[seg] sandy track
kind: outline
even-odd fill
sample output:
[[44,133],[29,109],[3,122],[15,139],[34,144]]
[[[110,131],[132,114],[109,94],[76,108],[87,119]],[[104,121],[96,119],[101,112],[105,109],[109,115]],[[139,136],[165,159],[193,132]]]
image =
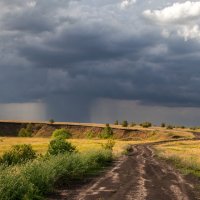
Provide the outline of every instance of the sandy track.
[[194,200],[199,198],[195,197],[194,190],[194,186],[186,180],[175,170],[172,167],[161,161],[156,159],[150,145],[139,145],[133,147],[133,152],[128,156],[123,157],[115,163],[113,167],[109,170],[101,177],[94,180],[87,184],[75,189],[62,191],[59,193],[60,197],[50,198],[53,199],[60,199],[83,200],[151,200]]

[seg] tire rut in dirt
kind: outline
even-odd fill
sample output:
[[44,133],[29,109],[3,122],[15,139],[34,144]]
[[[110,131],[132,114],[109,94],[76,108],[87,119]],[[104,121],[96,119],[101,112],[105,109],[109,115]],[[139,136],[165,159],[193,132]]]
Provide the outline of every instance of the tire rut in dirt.
[[145,176],[146,184],[145,184],[147,191],[147,195],[146,199],[149,200],[157,199],[162,200],[192,200],[196,199],[192,191],[194,189],[192,185],[187,183],[177,171],[176,171],[170,166],[156,159],[152,151],[149,146],[144,146],[140,147],[143,148],[145,152],[144,154],[144,158],[146,161],[145,172],[146,172]]
[[133,199],[134,194],[132,194],[133,188],[136,188],[138,184],[139,175],[138,170],[138,163],[135,158],[137,157],[137,152],[133,152],[132,154],[127,157],[125,157],[121,160],[119,162],[114,168],[114,170],[109,171],[106,175],[99,180],[85,191],[84,191],[75,198],[73,199],[79,200],[84,199],[84,200],[105,199],[113,200],[126,199]]
[[57,199],[80,200],[195,200],[200,198],[195,198],[194,190],[194,186],[186,180],[175,170],[169,165],[162,161],[156,158],[150,145],[137,145],[133,147],[133,152],[128,156],[124,156],[116,162],[113,167],[106,172],[102,177],[96,178],[89,183],[83,186],[71,191],[67,190],[63,193],[62,198]]

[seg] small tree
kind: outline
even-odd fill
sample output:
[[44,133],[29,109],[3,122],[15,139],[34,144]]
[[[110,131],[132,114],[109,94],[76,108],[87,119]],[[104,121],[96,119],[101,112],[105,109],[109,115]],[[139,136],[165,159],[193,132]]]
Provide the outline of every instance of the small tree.
[[57,139],[52,140],[49,145],[48,148],[47,154],[52,155],[56,155],[66,153],[71,153],[75,151],[76,149],[75,145],[74,147],[70,142],[68,142],[61,138],[57,138]]
[[152,126],[153,125],[149,122],[144,122],[139,125],[143,127],[143,128],[147,128]]
[[109,123],[106,123],[106,127],[109,127],[110,126]]
[[52,137],[53,138],[58,138],[67,139],[71,137],[71,132],[70,134],[69,130],[67,130],[63,128],[61,129],[57,129],[53,132]]
[[106,124],[106,126],[102,131],[100,135],[100,138],[107,139],[107,138],[111,138],[113,136],[113,132],[112,128],[108,125],[110,124]]
[[161,127],[165,127],[166,126],[165,123],[161,123]]
[[49,123],[53,124],[55,122],[54,119],[49,119]]
[[128,125],[128,121],[126,120],[125,119],[122,123],[123,128],[124,127],[127,127]]
[[114,124],[114,125],[118,125],[119,123],[117,119]]

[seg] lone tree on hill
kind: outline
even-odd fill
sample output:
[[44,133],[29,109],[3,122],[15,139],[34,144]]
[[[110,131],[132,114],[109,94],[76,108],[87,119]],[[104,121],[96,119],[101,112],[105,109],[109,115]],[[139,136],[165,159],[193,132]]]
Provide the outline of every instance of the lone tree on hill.
[[124,127],[127,127],[128,125],[128,121],[126,120],[125,119],[122,123],[123,128]]

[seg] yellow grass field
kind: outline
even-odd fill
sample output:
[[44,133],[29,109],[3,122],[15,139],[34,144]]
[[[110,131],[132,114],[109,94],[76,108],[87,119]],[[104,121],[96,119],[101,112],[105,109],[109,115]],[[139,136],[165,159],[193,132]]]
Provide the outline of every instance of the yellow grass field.
[[[34,150],[35,150],[39,153],[43,154],[47,151],[48,145],[51,139],[49,138],[31,138],[13,137],[0,137],[0,155],[4,154],[2,153],[10,149],[12,145],[21,144],[30,144],[32,145]],[[102,144],[106,143],[108,141],[106,140],[102,140],[82,139],[69,139],[70,142],[77,147],[77,149],[81,152],[89,150],[93,150],[102,148]],[[115,155],[120,155],[123,151],[126,145],[131,144],[137,144],[142,142],[140,141],[121,141],[115,140],[115,145],[113,150]]]
[[157,154],[161,157],[171,161],[179,168],[185,173],[191,173],[197,176],[200,176],[200,141],[180,141],[176,142],[171,142],[163,144],[157,145],[155,147]]
[[[194,137],[192,133],[187,132],[175,131],[169,131],[165,132],[159,131],[152,131],[152,133],[149,133],[147,136],[143,137],[137,136],[139,137],[134,140],[129,141],[115,140],[115,145],[113,150],[114,154],[118,155],[122,153],[126,145],[131,144],[138,144],[152,142],[167,140],[174,139],[174,135],[183,138],[192,138]],[[12,145],[21,144],[31,144],[35,150],[39,153],[43,154],[47,151],[48,145],[51,139],[52,138],[43,138],[33,137],[29,138],[23,137],[0,137],[0,156],[4,152],[10,149]],[[102,144],[107,142],[107,140],[95,139],[69,139],[70,142],[75,145],[80,152],[89,150],[98,149],[102,147]]]

